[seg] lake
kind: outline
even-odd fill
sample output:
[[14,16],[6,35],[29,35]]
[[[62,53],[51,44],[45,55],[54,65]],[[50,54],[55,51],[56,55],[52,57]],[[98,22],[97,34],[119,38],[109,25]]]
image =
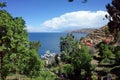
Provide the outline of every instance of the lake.
[[[41,47],[39,49],[39,55],[43,55],[43,54],[47,52],[45,51],[49,51],[48,50],[53,53],[57,53],[56,54],[60,53],[60,48],[59,47],[60,41],[60,37],[64,37],[68,34],[66,33],[30,33],[28,34],[29,38],[29,41],[40,41],[41,43]],[[81,37],[85,37],[86,35],[87,34],[76,33],[72,34],[74,35],[75,39],[80,39]]]

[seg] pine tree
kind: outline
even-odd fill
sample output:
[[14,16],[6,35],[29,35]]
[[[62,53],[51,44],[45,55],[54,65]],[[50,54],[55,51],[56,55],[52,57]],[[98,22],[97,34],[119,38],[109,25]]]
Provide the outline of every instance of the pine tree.
[[116,41],[117,41],[117,37],[116,37],[118,33],[120,30],[120,8],[119,4],[120,6],[120,1],[118,0],[112,0],[112,2],[113,3],[109,4],[106,5],[107,11],[109,13],[109,17],[107,14],[106,17],[107,19],[108,17],[109,21],[108,25],[110,33],[114,36],[115,40]]

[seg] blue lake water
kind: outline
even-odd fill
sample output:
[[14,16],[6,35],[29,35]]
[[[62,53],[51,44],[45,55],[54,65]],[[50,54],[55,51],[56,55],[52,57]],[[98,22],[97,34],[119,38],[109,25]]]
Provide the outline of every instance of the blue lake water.
[[[50,52],[59,53],[60,53],[60,48],[59,47],[60,41],[60,37],[65,37],[67,33],[29,33],[29,40],[32,41],[40,41],[41,43],[41,47],[39,49],[39,55],[43,55],[45,52],[49,50]],[[80,39],[81,37],[85,37],[86,35],[87,34],[76,33],[72,34],[74,35],[75,39]]]

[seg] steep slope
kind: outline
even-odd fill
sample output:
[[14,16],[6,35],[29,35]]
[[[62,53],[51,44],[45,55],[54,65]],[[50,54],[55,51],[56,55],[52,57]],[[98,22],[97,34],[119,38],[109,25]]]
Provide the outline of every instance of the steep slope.
[[84,43],[89,42],[90,44],[95,45],[103,41],[106,41],[104,42],[109,43],[113,41],[114,40],[113,36],[109,33],[108,26],[106,25],[104,26],[99,29],[97,29],[88,34],[86,38],[81,41]]

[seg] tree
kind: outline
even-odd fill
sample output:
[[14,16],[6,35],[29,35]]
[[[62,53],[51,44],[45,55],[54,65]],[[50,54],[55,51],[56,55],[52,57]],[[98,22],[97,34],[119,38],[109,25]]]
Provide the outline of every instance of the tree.
[[114,47],[107,44],[108,43],[102,42],[98,44],[97,47],[99,50],[99,55],[103,58],[111,58],[109,57],[113,56]]
[[72,34],[68,33],[66,37],[61,37],[60,40],[60,50],[61,52],[65,50],[69,50],[70,51],[72,47],[73,39],[74,41],[74,36]]
[[116,58],[116,63],[118,63],[119,65],[120,59],[120,46],[116,46],[114,51]]
[[114,36],[115,40],[116,41],[117,41],[117,37],[116,37],[118,33],[120,30],[120,8],[119,4],[120,6],[120,1],[118,0],[112,0],[112,3],[111,1],[112,4],[107,4],[106,7],[108,14],[109,12],[109,17],[107,14],[106,17],[107,19],[108,17],[109,21],[108,25],[110,33]]
[[41,60],[38,55],[37,50],[38,52],[38,48],[40,44],[39,42],[33,42],[29,43],[28,39],[28,35],[26,29],[25,30],[26,25],[25,27],[25,21],[21,18],[23,17],[15,17],[15,18],[11,15],[5,10],[0,10],[0,53],[1,65],[1,69],[0,71],[2,78],[1,80],[4,80],[6,76],[10,74],[10,73],[15,74],[20,74],[33,77],[40,75],[40,70],[41,70],[43,65]]
[[[3,62],[6,63],[7,61],[7,60],[12,62],[9,62],[13,65],[11,66],[8,64],[7,64],[2,65],[3,70],[4,69],[6,65],[10,66],[9,67],[8,71],[9,70],[11,72],[20,73],[22,72],[22,68],[21,66],[26,64],[22,62],[21,62],[24,57],[22,56],[26,56],[23,54],[27,54],[28,50],[27,45],[28,47],[28,42],[27,33],[25,29],[24,30],[25,26],[25,21],[20,17],[13,18],[11,15],[5,11],[5,13],[4,13],[6,17],[5,21],[3,17],[3,21],[4,21],[3,25],[7,25],[5,27],[7,31],[6,30],[6,35],[2,36],[2,40],[3,40],[1,44],[5,46],[4,50],[2,51],[5,53],[3,57],[5,57],[5,59],[3,59]],[[2,73],[4,73],[3,71]],[[9,16],[10,15],[10,18]]]
[[40,58],[38,52],[38,50],[41,45],[39,41],[37,42],[30,42],[29,44],[30,48],[29,46],[29,51],[28,56],[25,56],[29,58],[28,59],[24,61],[26,61],[25,64],[26,62],[26,67],[24,68],[23,73],[24,74],[32,78],[34,78],[40,76],[40,73],[44,66],[44,64],[42,60]]
[[39,48],[41,45],[42,44],[38,41],[39,42],[35,41],[34,41],[30,42],[29,46],[30,44],[30,49],[36,49],[37,53],[39,49]]
[[117,51],[115,55],[116,57],[116,63],[118,63],[119,65],[120,59],[120,50],[118,51]]
[[[13,33],[11,29],[12,28],[11,24],[12,26],[14,24],[12,16],[8,13],[6,13],[8,12],[4,10],[0,10],[0,53],[1,61],[0,59],[1,63],[0,62],[1,66],[1,72],[3,69],[2,70],[3,64],[2,66],[3,62],[3,57],[4,57],[6,53],[10,53],[10,48],[14,47],[13,46],[13,44],[11,44],[11,41],[13,41],[12,38],[13,40],[12,34],[13,36]],[[0,72],[1,73],[3,73],[1,75],[4,73]]]
[[29,54],[27,58],[29,59],[25,60],[25,64],[27,65],[23,65],[26,67],[24,68],[23,69],[23,74],[29,77],[34,78],[40,76],[41,70],[42,70],[44,66],[43,62],[39,57],[37,52],[36,49],[31,49],[30,51],[29,49]]
[[100,63],[105,63],[114,64],[115,61],[110,59],[113,58],[114,56],[113,52],[114,54],[115,52],[114,47],[115,49],[115,47],[104,42],[102,42],[98,44],[97,47],[99,50],[100,59]]
[[61,60],[67,62],[71,61],[68,59],[70,59],[69,55],[71,54],[73,47],[74,40],[74,36],[73,35],[68,33],[66,37],[61,37],[60,42],[60,50],[62,54],[61,55]]
[[79,45],[79,44],[77,41],[74,46],[74,47],[71,57],[72,64],[74,67],[75,74],[78,79],[82,78],[81,74],[82,70],[82,69],[86,71],[86,75],[90,75],[91,73],[91,64],[90,63],[92,59],[92,57],[89,52],[89,50],[86,46],[82,45],[80,50]]
[[[92,59],[92,57],[89,52],[89,49],[85,46],[81,44],[80,43],[78,40],[74,40],[74,37],[70,37],[73,35],[69,36],[68,35],[64,38],[62,38],[61,42],[61,44],[63,40],[65,42],[63,43],[67,45],[61,45],[64,46],[65,46],[61,54],[61,57],[62,61],[66,63],[71,65],[72,67],[73,65],[73,70],[74,68],[73,72],[69,73],[69,75],[73,75],[74,72],[74,76],[77,78],[75,79],[81,79],[82,77],[81,73],[83,69],[86,73],[86,75],[89,75],[91,72],[91,64],[90,63]],[[67,68],[69,68],[68,66]]]
[[66,77],[67,78],[71,78],[74,73],[74,67],[70,64],[66,64],[62,66],[62,73],[64,73]]
[[0,2],[0,8],[6,7],[6,2]]

